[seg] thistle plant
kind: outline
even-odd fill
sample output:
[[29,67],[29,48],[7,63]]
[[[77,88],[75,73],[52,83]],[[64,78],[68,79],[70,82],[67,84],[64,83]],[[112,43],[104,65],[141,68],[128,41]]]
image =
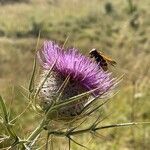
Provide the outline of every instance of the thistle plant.
[[[41,66],[41,74],[38,80],[38,85],[36,86],[35,93],[33,97],[39,104],[42,110],[45,115],[45,120],[41,124],[43,125],[38,128],[40,129],[44,126],[44,128],[49,130],[49,133],[54,133],[48,126],[50,121],[54,120],[58,122],[61,120],[66,121],[70,120],[68,126],[72,126],[71,130],[74,131],[74,123],[78,120],[82,119],[94,112],[105,103],[101,103],[95,107],[91,106],[97,101],[101,101],[102,98],[109,98],[113,91],[119,80],[113,77],[111,73],[103,71],[96,62],[92,61],[89,57],[82,55],[77,49],[73,48],[64,49],[57,44],[51,41],[45,41],[41,49],[37,51],[37,56]],[[36,130],[35,133],[30,136],[29,140],[33,140],[37,134],[41,130]],[[69,134],[67,132],[66,135],[70,138]]]
[[95,133],[99,130],[108,128],[112,128],[116,127],[133,125],[140,124],[135,122],[129,123],[125,123],[102,126],[100,124],[102,120],[100,115],[88,126],[82,126],[86,121],[87,118],[93,114],[95,115],[100,108],[110,100],[111,97],[114,93],[116,86],[120,81],[121,78],[114,78],[111,72],[105,71],[95,62],[88,57],[82,54],[75,48],[69,48],[65,49],[64,46],[60,46],[54,42],[50,41],[45,41],[42,47],[38,50],[36,54],[37,58],[40,63],[40,73],[37,79],[35,79],[36,75],[35,73],[37,64],[35,59],[33,73],[30,84],[29,89],[29,99],[32,104],[33,108],[37,111],[42,115],[41,120],[39,124],[28,137],[28,138],[24,140],[20,137],[17,136],[9,119],[7,109],[5,103],[1,97],[0,102],[3,112],[2,121],[6,128],[10,138],[14,141],[10,144],[10,148],[17,146],[17,149],[33,149],[43,130],[47,132],[47,141],[45,141],[45,148],[48,149],[48,140],[51,135],[68,137],[69,141],[69,150],[70,148],[70,141],[71,141],[85,148],[85,146],[75,141],[72,137],[76,135],[88,132],[91,133]]
[[[85,107],[91,103],[95,101],[95,98],[103,96],[103,97],[107,97],[112,91],[117,83],[116,79],[111,76],[111,73],[105,72],[94,62],[89,58],[79,53],[78,49],[72,48],[65,50],[53,42],[51,41],[46,41],[43,45],[42,49],[38,51],[38,54],[37,54],[43,70],[42,71],[41,79],[39,80],[44,81],[38,95],[41,101],[41,105],[45,111],[46,110],[57,103],[70,102],[70,98],[77,97],[72,102],[61,107],[56,111],[57,117],[61,119],[79,116],[85,111]],[[51,70],[51,66],[53,66]],[[46,76],[46,80],[44,80],[45,78]],[[41,86],[41,81],[40,84]]]

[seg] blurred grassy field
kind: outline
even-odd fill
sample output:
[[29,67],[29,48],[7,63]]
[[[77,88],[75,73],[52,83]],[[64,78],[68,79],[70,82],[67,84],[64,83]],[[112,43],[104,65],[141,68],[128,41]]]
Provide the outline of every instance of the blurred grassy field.
[[[145,0],[141,1],[137,0],[129,1],[131,0],[118,0],[114,1],[102,0],[69,0],[29,0],[25,2],[3,3],[0,6],[0,89],[0,93],[6,100],[12,115],[20,114],[26,107],[28,102],[27,101],[20,91],[18,85],[21,85],[27,88],[30,78],[35,48],[39,31],[41,31],[41,36],[40,43],[42,43],[44,39],[54,40],[62,44],[69,35],[69,39],[66,46],[74,46],[80,49],[83,53],[88,54],[88,51],[93,47],[101,50],[116,60],[118,64],[116,68],[111,68],[116,75],[120,75],[124,74],[124,79],[119,89],[119,93],[113,97],[111,103],[107,104],[104,109],[104,116],[111,113],[111,115],[101,123],[105,124],[126,122],[135,121],[150,121],[150,46],[150,0]],[[94,138],[90,143],[89,140],[91,138],[90,134],[76,137],[77,141],[94,150],[100,149],[105,150],[111,149],[116,150],[146,150],[150,149],[150,126],[144,126],[110,129],[100,131],[101,137]],[[40,119],[30,108],[17,123],[18,134],[22,137],[26,137]],[[64,146],[57,149],[65,149],[67,144],[67,139],[61,139],[60,143]],[[72,147],[73,150],[83,149],[75,144]],[[2,127],[0,127],[0,132],[5,133]]]

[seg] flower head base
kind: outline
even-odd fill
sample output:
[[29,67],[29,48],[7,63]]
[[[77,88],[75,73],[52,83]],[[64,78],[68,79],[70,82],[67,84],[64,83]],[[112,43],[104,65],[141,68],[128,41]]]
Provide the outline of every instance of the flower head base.
[[[111,77],[111,73],[105,72],[94,62],[89,58],[79,53],[77,49],[73,48],[72,48],[65,50],[53,42],[51,41],[46,41],[40,51],[38,51],[38,57],[40,62],[43,69],[43,73],[41,77],[41,79],[45,77],[47,72],[51,67],[54,64],[52,71],[48,77],[43,85],[42,89],[40,90],[39,95],[41,102],[45,104],[44,108],[54,101],[54,99],[56,100],[59,94],[58,92],[64,81],[69,76],[69,80],[63,91],[60,95],[62,96],[58,97],[63,101],[77,95],[87,91],[93,90],[92,95],[93,97],[97,96],[106,95],[110,92],[112,88],[115,83],[114,78]],[[85,104],[89,100],[89,96],[83,96],[82,99],[68,106],[59,109],[58,111],[58,115],[62,117],[75,116],[76,116],[81,113],[83,109]]]

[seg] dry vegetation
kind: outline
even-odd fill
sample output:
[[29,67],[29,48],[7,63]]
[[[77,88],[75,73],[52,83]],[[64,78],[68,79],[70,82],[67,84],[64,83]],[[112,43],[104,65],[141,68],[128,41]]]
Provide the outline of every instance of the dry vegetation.
[[[82,0],[28,0],[28,2],[2,3],[0,6],[0,85],[0,94],[6,99],[12,115],[16,115],[22,112],[26,107],[28,102],[22,94],[18,85],[26,87],[28,86],[37,38],[39,31],[41,31],[41,35],[40,44],[45,39],[56,40],[62,44],[69,35],[69,39],[66,46],[70,46],[72,45],[80,49],[83,53],[87,54],[90,49],[94,47],[98,48],[112,56],[116,60],[118,64],[116,68],[112,68],[115,74],[120,75],[124,74],[124,79],[119,89],[119,93],[113,97],[111,103],[107,104],[103,110],[103,117],[111,113],[109,117],[102,122],[102,124],[136,121],[150,121],[150,77],[150,24],[149,16],[150,18],[150,1],[148,0],[139,1],[121,0],[112,1],[102,0]],[[89,139],[93,136],[89,135],[76,136],[76,140],[85,145],[93,150],[103,149],[104,150],[112,149],[117,150],[123,149],[124,150],[148,150],[150,145],[150,127],[145,125],[136,127],[101,130],[99,137],[93,139],[89,143]],[[16,122],[18,125],[18,134],[23,137],[33,128],[34,124],[38,124],[38,119],[35,120],[36,114],[33,113],[31,109],[24,114],[23,118]],[[66,147],[67,144],[67,140],[62,138],[59,142]],[[81,149],[79,146],[74,144],[72,150]],[[0,132],[4,133],[3,127],[0,127]]]

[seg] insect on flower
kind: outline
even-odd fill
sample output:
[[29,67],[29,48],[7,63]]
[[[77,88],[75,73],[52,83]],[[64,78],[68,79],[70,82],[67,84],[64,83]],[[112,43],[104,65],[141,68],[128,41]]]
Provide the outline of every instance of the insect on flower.
[[[70,48],[64,49],[54,42],[52,41],[45,41],[42,48],[37,52],[38,59],[40,63],[42,68],[42,72],[39,83],[45,79],[46,79],[39,93],[39,100],[44,111],[50,106],[51,102],[63,102],[73,97],[88,91],[94,90],[90,95],[81,97],[78,101],[74,102],[69,105],[64,106],[58,109],[57,110],[58,118],[68,118],[80,115],[87,104],[95,97],[109,96],[112,91],[116,85],[116,80],[112,76],[110,72],[106,72],[101,68],[99,66],[96,62],[94,62],[89,58],[80,53],[76,48]],[[62,92],[59,90],[62,86],[68,77],[68,81]],[[54,66],[51,72],[47,77],[47,73],[51,67]]]
[[113,66],[117,64],[116,61],[112,60],[112,59],[101,52],[99,50],[99,53],[96,49],[92,49],[89,53],[91,58],[94,58],[95,60],[104,71],[107,71],[108,69],[108,64],[112,65]]

